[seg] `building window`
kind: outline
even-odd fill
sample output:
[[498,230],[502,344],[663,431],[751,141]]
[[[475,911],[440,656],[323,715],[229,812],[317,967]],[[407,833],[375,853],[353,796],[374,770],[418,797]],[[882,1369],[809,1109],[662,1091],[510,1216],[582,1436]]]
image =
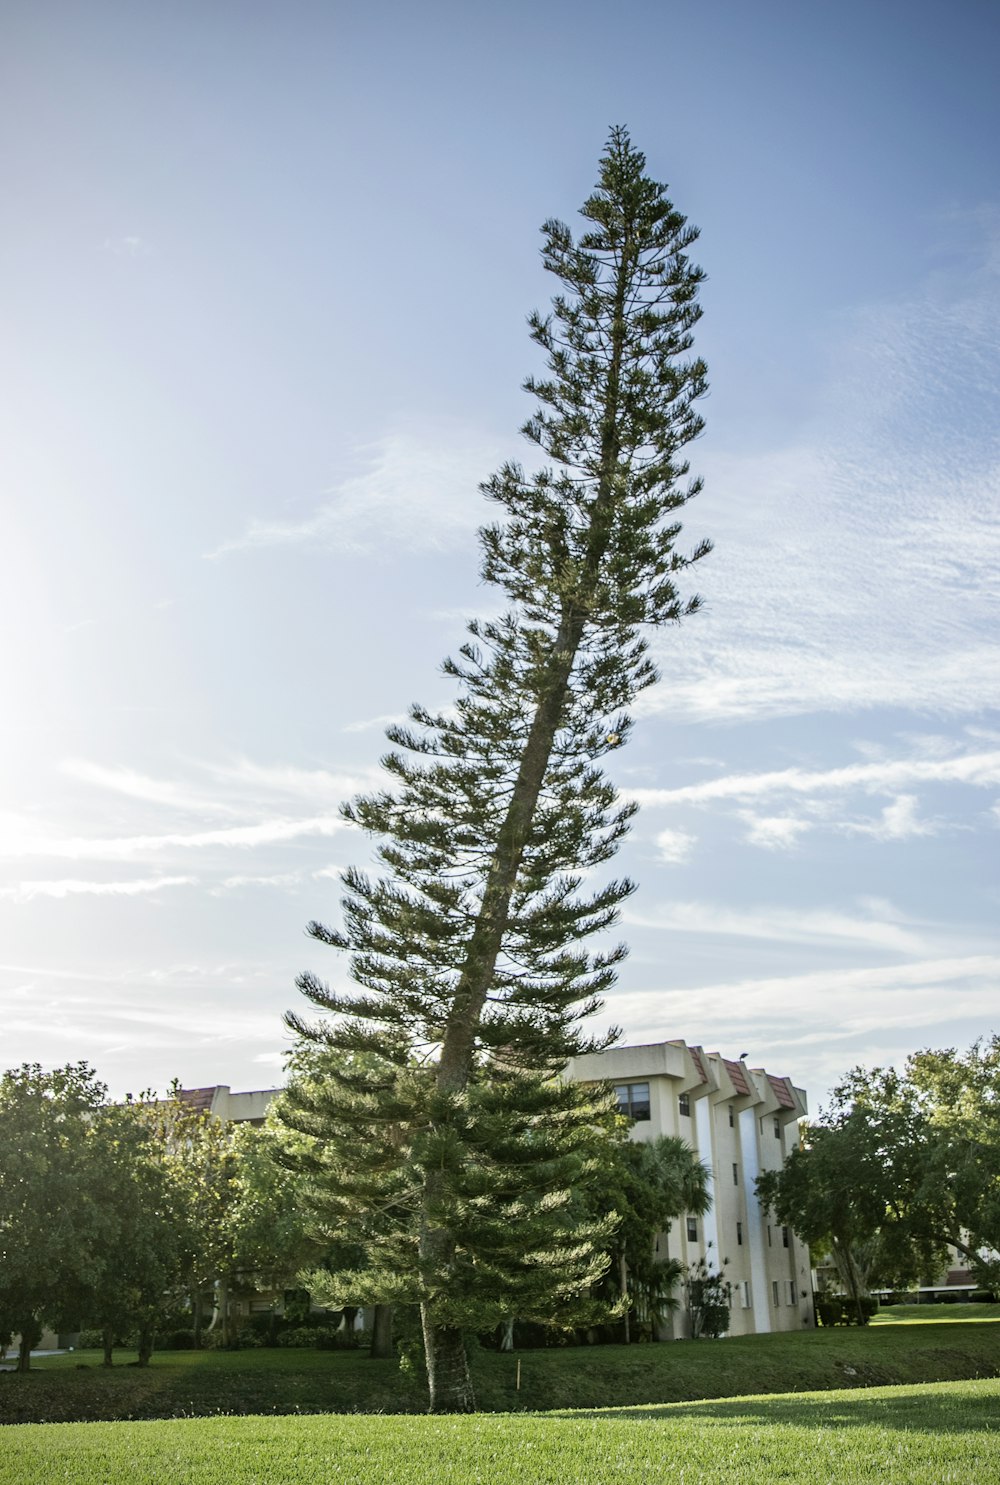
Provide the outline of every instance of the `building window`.
[[788,1248],[790,1245],[790,1230],[788,1226],[782,1226],[782,1235],[783,1247]]
[[733,1105],[728,1105],[728,1115],[729,1127],[732,1128],[735,1126],[735,1115]]
[[738,1186],[738,1165],[735,1161],[732,1165],[733,1184]]
[[687,1233],[688,1240],[693,1242],[697,1240],[698,1235],[697,1222],[696,1218],[689,1216],[686,1221]]
[[650,1091],[648,1082],[615,1085],[615,1094],[620,1112],[634,1121],[648,1121],[650,1117]]
[[779,1281],[773,1279],[772,1284],[772,1290],[773,1302],[776,1307],[780,1304],[779,1289]]
[[795,1306],[797,1302],[796,1284],[794,1280],[790,1280],[789,1283],[789,1304]]
[[748,1310],[752,1306],[749,1281],[744,1280],[740,1282],[739,1288],[741,1307]]
[[772,1231],[771,1226],[769,1223],[767,1226],[767,1233],[768,1247],[772,1246]]
[[775,1116],[773,1122],[774,1137],[780,1140],[781,1136],[781,1122],[780,1117]]
[[690,1098],[688,1093],[680,1093],[678,1101],[679,1114],[686,1116],[690,1116]]
[[736,1226],[737,1242],[738,1246],[743,1244],[743,1226],[742,1221],[737,1221]]

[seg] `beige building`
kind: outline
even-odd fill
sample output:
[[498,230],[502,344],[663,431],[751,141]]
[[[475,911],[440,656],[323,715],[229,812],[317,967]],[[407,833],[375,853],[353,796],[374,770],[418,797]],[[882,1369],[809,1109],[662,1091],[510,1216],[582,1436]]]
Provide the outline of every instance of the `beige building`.
[[[619,1047],[573,1060],[566,1071],[573,1080],[612,1082],[622,1111],[633,1120],[632,1137],[649,1141],[661,1135],[679,1136],[687,1142],[709,1168],[712,1205],[705,1217],[682,1216],[658,1240],[658,1252],[687,1266],[704,1257],[714,1270],[721,1259],[732,1288],[730,1334],[741,1334],[800,1329],[814,1324],[809,1251],[789,1229],[776,1224],[756,1200],[755,1181],[761,1171],[779,1167],[798,1139],[798,1121],[807,1114],[806,1093],[787,1080],[677,1040],[641,1046]],[[260,1124],[278,1089],[232,1092],[226,1084],[182,1091],[180,1096],[190,1105],[223,1120]],[[683,1307],[664,1322],[663,1335],[690,1336],[690,1320]],[[247,1313],[256,1306],[246,1297]],[[256,1309],[267,1305],[258,1298]]]
[[[616,1048],[574,1059],[567,1071],[573,1080],[612,1082],[622,1111],[633,1120],[632,1137],[648,1141],[662,1135],[680,1136],[710,1169],[711,1208],[705,1217],[681,1216],[658,1242],[660,1256],[678,1259],[685,1267],[704,1257],[714,1271],[721,1262],[732,1287],[730,1334],[741,1334],[800,1329],[814,1324],[809,1251],[789,1229],[776,1224],[755,1198],[755,1180],[762,1171],[779,1167],[798,1139],[798,1121],[807,1114],[806,1094],[789,1081],[678,1040],[648,1045]],[[673,1333],[678,1337],[690,1335],[690,1319],[683,1308],[673,1316]]]

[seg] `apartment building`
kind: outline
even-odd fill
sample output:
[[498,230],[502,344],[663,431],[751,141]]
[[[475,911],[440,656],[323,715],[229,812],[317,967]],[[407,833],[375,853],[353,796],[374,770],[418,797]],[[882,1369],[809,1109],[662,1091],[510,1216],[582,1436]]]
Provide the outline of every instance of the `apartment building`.
[[[632,1138],[645,1141],[669,1134],[684,1139],[710,1169],[711,1208],[705,1216],[682,1215],[658,1241],[658,1252],[687,1266],[704,1257],[713,1270],[722,1265],[732,1287],[730,1334],[746,1334],[798,1329],[814,1325],[809,1251],[788,1228],[778,1225],[757,1200],[754,1183],[762,1171],[779,1167],[798,1139],[798,1121],[807,1114],[806,1093],[786,1079],[678,1040],[618,1048],[573,1059],[567,1074],[578,1081],[606,1081],[613,1084],[621,1111],[632,1120]],[[689,1336],[690,1319],[683,1307],[663,1323],[662,1335]]]

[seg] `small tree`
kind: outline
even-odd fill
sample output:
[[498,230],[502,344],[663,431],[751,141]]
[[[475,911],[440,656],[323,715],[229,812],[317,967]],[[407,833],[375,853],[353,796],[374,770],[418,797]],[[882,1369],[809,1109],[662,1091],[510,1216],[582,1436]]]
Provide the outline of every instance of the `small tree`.
[[45,1072],[37,1063],[10,1070],[0,1078],[0,1332],[20,1333],[18,1371],[28,1371],[31,1353],[46,1323],[77,1329],[98,1276],[100,1257],[111,1237],[92,1160],[94,1123],[108,1091],[85,1062]]
[[733,1285],[725,1277],[724,1269],[725,1259],[718,1270],[712,1270],[706,1257],[701,1257],[689,1267],[686,1284],[692,1339],[707,1338],[719,1338],[729,1331]]
[[614,1147],[599,1176],[599,1186],[593,1198],[599,1211],[617,1213],[620,1222],[611,1240],[609,1277],[617,1292],[624,1318],[625,1343],[631,1342],[631,1315],[634,1310],[638,1321],[654,1323],[664,1312],[676,1307],[675,1289],[683,1276],[683,1265],[659,1252],[659,1237],[670,1232],[673,1220],[685,1213],[701,1217],[710,1207],[709,1171],[683,1139],[665,1135],[649,1142],[635,1142],[623,1137],[621,1142]]
[[571,1057],[600,1046],[579,1029],[613,979],[623,948],[590,954],[582,942],[612,925],[633,884],[616,880],[585,894],[584,878],[613,855],[632,817],[597,764],[628,739],[630,702],[657,678],[642,631],[694,612],[699,600],[681,598],[676,580],[709,546],[679,551],[677,511],[700,489],[681,453],[702,427],[694,405],[705,389],[705,364],[689,355],[702,273],[687,257],[696,234],[645,170],[624,129],[614,129],[601,162],[598,186],[581,210],[587,226],[578,241],[559,221],[544,225],[543,264],[561,281],[551,317],[532,317],[532,336],[547,356],[548,376],[526,383],[538,406],[523,431],[550,462],[531,478],[509,462],[482,488],[504,514],[481,534],[483,576],[510,604],[502,618],[470,626],[471,640],[445,668],[460,686],[453,712],[412,709],[412,726],[389,729],[391,789],[355,800],[346,817],[379,839],[379,876],[346,872],[343,930],[309,925],[315,939],[350,953],[354,992],[334,992],[310,974],[298,982],[313,1005],[336,1018],[317,1027],[291,1015],[290,1026],[307,1040],[369,1058],[363,1071],[334,1072],[332,1088],[304,1115],[329,1145],[341,1192],[339,1221],[369,1249],[371,1298],[419,1302],[433,1411],[467,1411],[474,1406],[462,1335],[511,1315],[552,1319],[601,1272],[601,1225],[588,1232],[568,1220],[572,1192],[588,1179],[593,1127],[608,1111],[557,1074]]

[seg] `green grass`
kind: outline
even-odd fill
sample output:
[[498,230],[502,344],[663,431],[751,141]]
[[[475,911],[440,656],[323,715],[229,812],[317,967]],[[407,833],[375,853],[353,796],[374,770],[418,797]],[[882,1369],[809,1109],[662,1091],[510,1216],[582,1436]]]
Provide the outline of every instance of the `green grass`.
[[726,1401],[562,1416],[510,1415],[452,1418],[402,1417],[220,1418],[129,1423],[22,1426],[5,1430],[0,1457],[0,1485],[120,1485],[310,1485],[337,1480],[357,1485],[492,1485],[511,1479],[519,1485],[620,1485],[626,1481],[669,1485],[755,1485],[788,1480],[800,1485],[967,1485],[1000,1477],[999,1382],[981,1381],[774,1397],[742,1397]]
[[1000,1322],[1000,1305],[993,1303],[940,1303],[936,1304],[902,1304],[884,1307],[871,1320],[872,1325],[897,1324],[925,1324],[931,1322],[963,1323],[973,1321],[987,1321]]
[[[520,1353],[521,1389],[515,1390],[517,1356],[481,1351],[472,1355],[477,1400],[483,1412],[615,1407],[737,1397],[752,1393],[802,1393],[815,1390],[967,1380],[1000,1376],[1000,1324],[972,1322],[884,1324],[864,1330],[836,1329],[732,1338],[727,1341],[529,1351]],[[427,1405],[422,1379],[402,1374],[394,1362],[371,1361],[365,1352],[320,1352],[280,1349],[158,1353],[146,1370],[121,1364],[104,1371],[97,1352],[47,1358],[27,1375],[0,1374],[0,1421],[16,1424],[86,1420],[179,1418],[220,1414],[359,1413],[421,1413]]]

